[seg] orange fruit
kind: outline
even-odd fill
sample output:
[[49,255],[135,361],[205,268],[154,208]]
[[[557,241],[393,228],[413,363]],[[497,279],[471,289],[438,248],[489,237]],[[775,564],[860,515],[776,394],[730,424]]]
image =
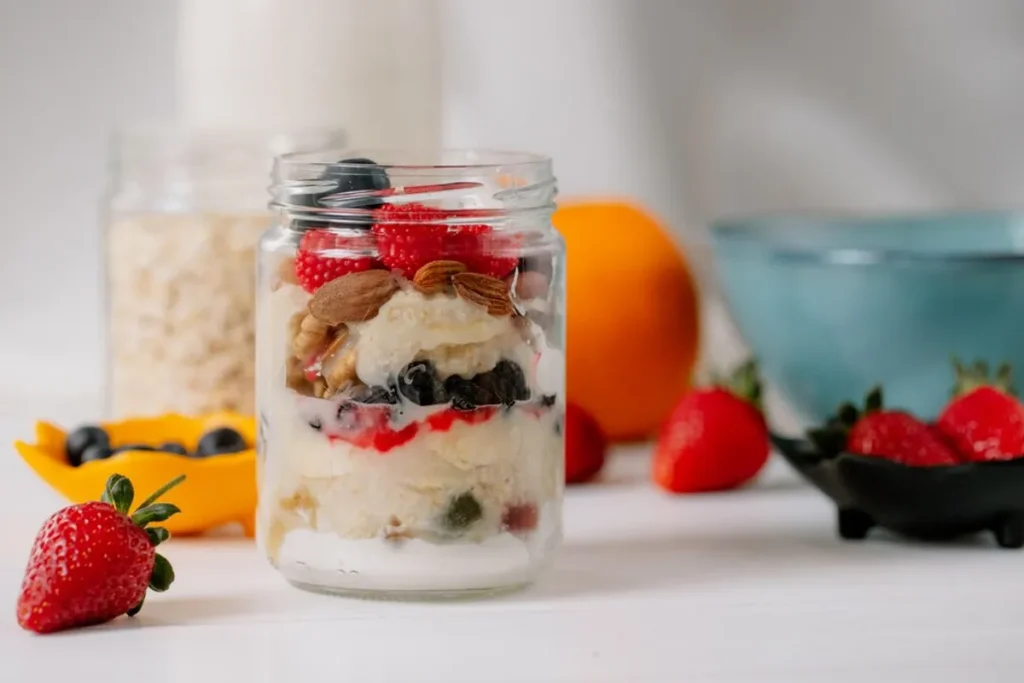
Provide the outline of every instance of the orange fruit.
[[560,203],[552,221],[565,240],[567,249],[567,397],[594,416],[611,441],[644,439],[656,431],[682,393],[688,389],[698,353],[699,306],[696,282],[681,251],[658,221],[640,208],[623,202],[597,200]]

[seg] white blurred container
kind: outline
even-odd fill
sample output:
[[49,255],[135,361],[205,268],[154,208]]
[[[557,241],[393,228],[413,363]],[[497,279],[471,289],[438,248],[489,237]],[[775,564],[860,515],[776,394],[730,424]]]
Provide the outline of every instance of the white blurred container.
[[387,0],[383,3],[357,0],[180,0],[178,23],[178,72],[177,93],[180,119],[192,126],[289,130],[313,127],[339,127],[346,130],[350,145],[410,149],[438,148],[441,131],[441,67],[438,7],[436,0]]

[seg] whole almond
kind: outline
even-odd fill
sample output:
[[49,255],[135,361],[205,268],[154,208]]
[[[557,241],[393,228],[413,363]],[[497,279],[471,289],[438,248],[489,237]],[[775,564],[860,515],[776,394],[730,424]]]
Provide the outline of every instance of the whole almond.
[[333,326],[351,322],[363,322],[374,318],[381,307],[392,297],[399,287],[397,280],[386,270],[369,270],[344,275],[323,285],[313,295],[309,303],[309,309],[312,315],[325,324]]
[[413,279],[414,286],[424,294],[433,294],[445,291],[450,286],[452,277],[467,270],[466,265],[458,261],[448,260],[438,260],[427,263],[418,269]]
[[461,273],[452,277],[452,281],[455,291],[461,298],[485,307],[491,315],[498,316],[510,315],[514,309],[511,301],[509,288],[503,281],[493,277],[476,273]]

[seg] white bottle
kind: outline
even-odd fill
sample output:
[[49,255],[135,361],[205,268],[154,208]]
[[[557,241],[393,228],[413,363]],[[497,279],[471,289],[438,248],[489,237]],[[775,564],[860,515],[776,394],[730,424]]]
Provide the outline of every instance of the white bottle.
[[341,127],[347,131],[349,146],[424,149],[439,146],[441,105],[439,11],[436,0],[179,0],[177,99],[181,121],[194,127],[292,130],[313,127]]

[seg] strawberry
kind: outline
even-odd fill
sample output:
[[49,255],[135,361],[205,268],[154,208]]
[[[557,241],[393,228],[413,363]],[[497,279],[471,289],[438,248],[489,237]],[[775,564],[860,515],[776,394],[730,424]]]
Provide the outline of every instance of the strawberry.
[[455,260],[463,262],[470,271],[502,278],[513,270],[517,262],[516,257],[500,257],[492,255],[492,251],[505,251],[505,245],[492,235],[492,227],[482,224],[450,225],[440,222],[450,217],[450,212],[416,203],[403,204],[387,204],[376,211],[380,221],[372,229],[377,238],[380,259],[388,268],[400,271],[410,279],[420,267],[434,260]]
[[38,533],[31,551],[16,610],[19,625],[30,631],[45,633],[106,622],[124,614],[134,616],[141,608],[148,587],[156,591],[166,591],[175,577],[169,562],[155,551],[155,546],[169,537],[169,532],[163,527],[146,527],[150,523],[163,521],[180,511],[175,505],[155,502],[158,497],[183,480],[184,475],[170,482],[144,501],[132,515],[128,514],[135,494],[131,482],[120,474],[114,474],[108,480],[101,500],[64,507],[49,518]]
[[876,457],[913,467],[929,467],[955,465],[959,460],[956,453],[934,427],[905,411],[884,409],[882,389],[876,386],[868,393],[863,411],[850,404],[844,404],[824,429],[812,430],[809,435],[822,451],[832,455],[844,451],[864,456]]
[[990,379],[986,363],[980,362],[969,369],[954,360],[956,383],[951,401],[947,404],[937,419],[936,428],[952,445],[964,460],[970,462],[1009,460],[1024,456],[1024,406],[1016,399],[1012,385],[1012,369],[1006,364],[1000,366],[994,379]]
[[564,423],[565,445],[565,482],[569,484],[582,483],[594,477],[602,468],[606,459],[607,440],[602,430],[594,418],[582,408],[573,403],[567,403],[565,411]]
[[679,401],[664,424],[658,436],[653,463],[653,480],[662,488],[673,493],[690,493],[725,490],[737,487],[752,479],[766,463],[770,452],[768,431],[760,406],[761,386],[755,361],[751,360],[740,366],[729,380],[717,382],[712,386],[691,391]]
[[353,257],[343,256],[346,248],[346,238],[324,229],[307,230],[302,237],[295,258],[295,271],[296,279],[305,291],[312,293],[325,284],[348,273],[369,270],[373,265],[373,260],[368,257]]

